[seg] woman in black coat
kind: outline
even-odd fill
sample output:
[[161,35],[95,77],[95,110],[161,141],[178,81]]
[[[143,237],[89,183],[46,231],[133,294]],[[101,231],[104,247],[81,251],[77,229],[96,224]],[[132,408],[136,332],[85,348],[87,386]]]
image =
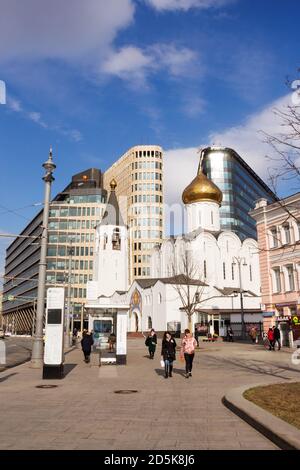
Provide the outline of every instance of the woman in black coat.
[[87,332],[83,337],[81,341],[82,350],[84,355],[85,361],[86,363],[90,362],[90,360],[91,348],[94,343],[93,337],[91,333],[89,332]]
[[173,363],[173,362],[176,358],[176,344],[175,340],[169,332],[165,332],[163,337],[161,355],[165,365],[165,378],[172,377]]
[[151,329],[151,330],[147,338],[146,339],[145,343],[148,348],[149,352],[149,357],[150,359],[154,359],[154,354],[156,349],[157,341],[157,336],[154,329]]

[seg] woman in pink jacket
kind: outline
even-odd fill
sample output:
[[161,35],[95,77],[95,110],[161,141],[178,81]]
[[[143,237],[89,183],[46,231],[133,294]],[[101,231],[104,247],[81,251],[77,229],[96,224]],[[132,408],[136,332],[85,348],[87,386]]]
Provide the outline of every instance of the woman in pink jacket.
[[182,358],[183,356],[185,360],[186,369],[186,373],[185,377],[188,378],[192,376],[192,372],[191,374],[192,369],[195,350],[197,343],[195,339],[192,334],[191,334],[189,329],[185,329],[185,335],[182,341],[181,346],[181,350],[180,354]]

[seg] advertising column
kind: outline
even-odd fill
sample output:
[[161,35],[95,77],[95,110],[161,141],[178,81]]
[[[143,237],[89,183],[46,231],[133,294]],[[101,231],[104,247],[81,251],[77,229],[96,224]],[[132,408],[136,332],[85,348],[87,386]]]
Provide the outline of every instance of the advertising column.
[[116,361],[117,365],[126,365],[127,351],[127,317],[128,319],[127,311],[118,311],[117,316],[117,323],[116,346]]
[[63,365],[64,359],[63,342],[64,320],[64,314],[63,316],[64,309],[65,293],[64,288],[49,288],[47,291],[47,301],[46,318],[45,339],[44,358],[43,375],[43,379],[57,378],[61,378],[64,376]]

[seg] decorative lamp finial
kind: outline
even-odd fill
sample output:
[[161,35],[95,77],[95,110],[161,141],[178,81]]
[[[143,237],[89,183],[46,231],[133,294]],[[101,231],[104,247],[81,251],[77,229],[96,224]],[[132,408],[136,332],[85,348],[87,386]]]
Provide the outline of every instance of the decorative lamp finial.
[[116,186],[117,188],[117,183],[115,179],[113,178],[110,183],[110,185],[111,191],[115,191]]

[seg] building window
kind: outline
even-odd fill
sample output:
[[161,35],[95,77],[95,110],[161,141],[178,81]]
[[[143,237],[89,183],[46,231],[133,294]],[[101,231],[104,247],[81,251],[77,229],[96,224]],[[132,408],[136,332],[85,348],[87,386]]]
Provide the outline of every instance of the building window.
[[119,250],[121,249],[121,245],[120,230],[119,228],[115,228],[113,231],[112,242],[112,246],[113,250]]
[[162,295],[160,292],[158,295],[158,303],[161,304],[162,302]]
[[277,231],[276,227],[272,227],[270,231],[271,235],[271,247],[273,248],[277,248],[278,246],[278,240]]
[[149,315],[148,318],[148,329],[152,329],[152,319]]
[[207,264],[205,259],[204,261],[204,278],[208,277],[207,276]]
[[278,267],[273,269],[274,277],[274,283],[273,290],[274,288],[274,293],[278,293],[281,292],[281,283],[280,272],[280,268]]
[[225,281],[226,277],[226,265],[224,261],[223,263],[223,278]]
[[253,281],[252,271],[252,267],[250,263],[249,268],[250,283],[251,282]]
[[294,275],[293,265],[289,265],[288,267],[287,265],[288,282],[288,289],[289,291],[293,291],[295,290]]
[[234,273],[234,263],[232,263],[231,268],[232,280],[236,279],[235,278]]
[[103,243],[103,249],[105,250],[107,245],[108,239],[108,237],[106,233],[104,234]]
[[290,230],[289,224],[286,224],[283,226],[285,238],[285,242],[286,244],[290,244],[291,243]]
[[211,224],[213,225],[214,222],[213,211],[211,211]]

